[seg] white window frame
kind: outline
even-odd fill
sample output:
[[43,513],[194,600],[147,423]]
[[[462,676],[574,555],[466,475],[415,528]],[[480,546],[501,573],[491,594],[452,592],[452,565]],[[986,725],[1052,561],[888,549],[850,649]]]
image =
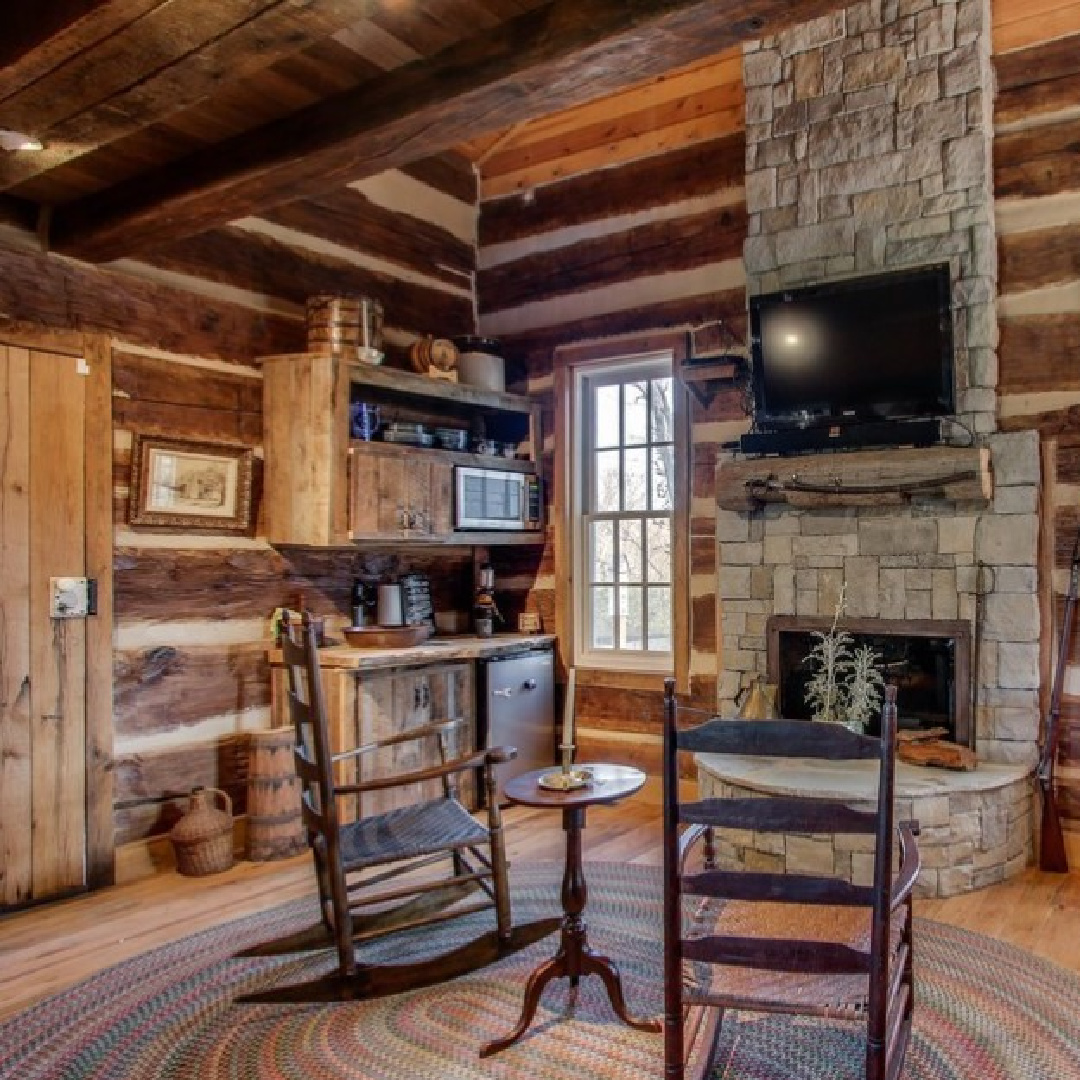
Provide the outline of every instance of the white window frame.
[[[674,354],[670,349],[580,364],[573,367],[573,423],[571,431],[571,524],[574,663],[579,667],[670,674],[674,666],[676,582],[674,552],[669,580],[672,618],[670,628],[671,650],[596,649],[591,647],[588,559],[589,542],[586,506],[594,434],[585,428],[592,418],[585,398],[589,386],[606,383],[620,383],[642,378],[674,377]],[[677,507],[674,503],[669,514],[673,550]],[[627,518],[640,517],[641,511],[625,512]],[[603,514],[618,519],[622,514]],[[678,435],[673,429],[673,447]]]

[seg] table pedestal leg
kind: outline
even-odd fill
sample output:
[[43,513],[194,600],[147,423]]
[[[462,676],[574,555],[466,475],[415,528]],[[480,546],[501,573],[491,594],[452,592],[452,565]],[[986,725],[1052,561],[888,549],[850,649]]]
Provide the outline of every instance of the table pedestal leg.
[[531,975],[526,985],[523,1008],[517,1023],[510,1033],[487,1044],[480,1051],[480,1057],[486,1057],[505,1049],[520,1039],[533,1019],[544,988],[551,979],[558,977],[570,978],[571,995],[575,992],[582,975],[596,974],[601,977],[616,1015],[625,1023],[636,1029],[654,1032],[661,1031],[660,1021],[635,1018],[628,1012],[617,967],[609,958],[595,953],[588,947],[586,935],[587,928],[583,915],[587,900],[587,888],[584,876],[582,853],[582,832],[585,821],[585,807],[563,809],[564,828],[566,832],[566,857],[561,897],[564,914],[559,949],[555,957],[539,966]]

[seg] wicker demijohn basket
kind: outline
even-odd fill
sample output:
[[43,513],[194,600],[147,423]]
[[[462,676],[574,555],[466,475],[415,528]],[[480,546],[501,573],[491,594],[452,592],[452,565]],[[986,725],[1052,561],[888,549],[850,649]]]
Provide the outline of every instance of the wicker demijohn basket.
[[[174,847],[177,869],[182,874],[190,876],[203,876],[229,869],[233,864],[233,836],[232,803],[227,793],[215,788],[200,788],[191,792],[188,811],[175,825],[169,835]],[[215,798],[222,805],[220,809],[213,805]]]

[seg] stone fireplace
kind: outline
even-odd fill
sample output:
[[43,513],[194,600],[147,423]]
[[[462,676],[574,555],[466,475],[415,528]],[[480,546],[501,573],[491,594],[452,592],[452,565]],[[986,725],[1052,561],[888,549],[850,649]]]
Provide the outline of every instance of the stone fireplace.
[[[747,92],[747,239],[744,251],[749,293],[945,261],[951,268],[958,414],[952,441],[987,452],[993,485],[979,496],[912,491],[897,501],[834,498],[813,506],[769,503],[717,510],[721,650],[720,711],[733,714],[739,694],[756,678],[769,676],[769,619],[831,620],[843,590],[846,618],[867,626],[878,620],[913,620],[946,633],[962,622],[971,641],[971,677],[956,680],[982,767],[983,781],[953,782],[959,801],[951,804],[948,778],[930,785],[945,802],[928,808],[935,853],[923,891],[947,893],[989,882],[1023,867],[1031,845],[1031,790],[1025,774],[1035,760],[1039,722],[1040,622],[1036,572],[1040,462],[1037,432],[999,433],[996,409],[996,251],[990,169],[992,132],[989,4],[984,0],[868,0],[748,47],[743,60]],[[793,456],[777,466],[790,472],[806,459]],[[735,458],[721,456],[717,470],[732,469]]]
[[988,437],[995,450],[994,493],[985,507],[918,499],[905,506],[806,508],[769,505],[747,511],[717,509],[722,645],[720,699],[721,711],[734,712],[739,694],[757,677],[769,678],[769,619],[775,616],[830,622],[844,590],[845,617],[871,633],[879,620],[917,620],[922,631],[954,636],[956,621],[966,624],[971,643],[972,678],[957,679],[956,693],[966,695],[959,708],[972,717],[971,736],[961,739],[977,746],[980,760],[1028,765],[1035,762],[1039,717],[1039,608],[1036,587],[1038,464],[1037,434],[1029,433]]

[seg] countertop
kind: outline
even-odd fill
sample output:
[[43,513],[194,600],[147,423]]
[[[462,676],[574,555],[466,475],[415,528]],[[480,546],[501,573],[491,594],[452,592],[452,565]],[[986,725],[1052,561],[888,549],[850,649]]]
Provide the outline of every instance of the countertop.
[[[320,664],[325,669],[375,670],[425,665],[438,662],[483,659],[551,645],[555,640],[555,635],[506,633],[487,637],[472,635],[434,636],[421,645],[402,648],[354,648],[343,645],[328,646],[319,650]],[[281,651],[271,646],[267,651],[270,664],[281,664]]]

